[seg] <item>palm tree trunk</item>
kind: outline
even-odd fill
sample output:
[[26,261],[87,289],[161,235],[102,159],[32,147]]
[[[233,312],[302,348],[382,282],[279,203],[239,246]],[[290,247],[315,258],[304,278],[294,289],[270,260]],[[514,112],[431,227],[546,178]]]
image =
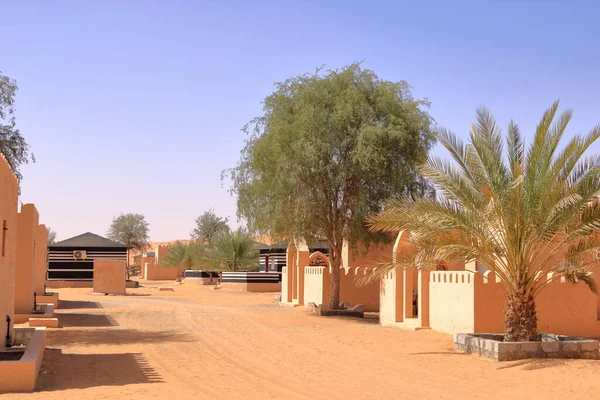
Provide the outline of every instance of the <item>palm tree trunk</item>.
[[340,278],[341,256],[342,255],[335,251],[330,253],[331,263],[331,272],[330,276],[331,280],[331,288],[329,301],[328,308],[331,310],[335,310],[339,309],[340,299]]
[[505,334],[504,341],[509,342],[532,341],[537,340],[537,316],[534,297],[526,287],[521,287],[515,292],[508,294],[506,303],[505,314]]

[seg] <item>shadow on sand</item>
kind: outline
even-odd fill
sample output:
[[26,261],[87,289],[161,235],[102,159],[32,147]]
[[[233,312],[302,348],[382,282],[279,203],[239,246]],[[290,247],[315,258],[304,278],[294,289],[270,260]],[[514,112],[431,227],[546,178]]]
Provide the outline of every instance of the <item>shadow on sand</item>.
[[569,361],[565,359],[525,359],[527,360],[511,361],[501,362],[498,366],[498,370],[521,367],[522,370],[535,370],[560,366],[565,364]]
[[60,300],[58,309],[83,309],[100,308],[104,308],[100,303],[91,301],[84,301],[64,300]]
[[46,349],[40,375],[37,382],[36,391],[49,391],[71,389],[82,389],[101,386],[121,386],[130,384],[151,383],[163,383],[161,376],[152,368],[144,355],[140,353],[96,354],[72,354],[64,353],[59,349]]
[[94,327],[117,326],[119,325],[115,319],[108,315],[102,314],[71,313],[58,313],[54,315],[59,319],[59,327]]
[[363,318],[358,317],[344,316],[338,315],[340,316],[319,316],[315,314],[310,315],[320,318],[325,318],[335,320],[339,320],[351,323],[377,325],[379,324],[379,315],[373,315],[365,313]]
[[103,328],[99,329],[71,329],[51,330],[47,331],[47,339],[48,345],[54,346],[75,345],[92,345],[113,344],[118,345],[138,343],[155,343],[178,342],[192,342],[196,340],[188,335],[174,331],[146,331],[134,329]]

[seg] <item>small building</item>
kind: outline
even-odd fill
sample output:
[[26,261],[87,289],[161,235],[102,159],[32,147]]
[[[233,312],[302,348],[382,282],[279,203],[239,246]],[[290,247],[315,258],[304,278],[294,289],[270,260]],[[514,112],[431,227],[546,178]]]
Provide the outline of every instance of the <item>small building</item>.
[[94,260],[120,260],[127,262],[128,246],[108,239],[93,233],[88,232],[48,246],[49,253],[48,282],[48,287],[61,287],[76,286],[91,287],[94,276]]
[[150,251],[136,256],[136,263],[141,264],[140,277],[141,279],[150,280],[175,280],[184,276],[184,268],[177,266],[169,266],[161,265],[161,258],[165,256],[169,251],[169,245],[153,245]]
[[[287,266],[282,270],[281,302],[296,305],[304,305],[310,303],[314,303],[318,305],[328,303],[330,295],[332,268],[328,254],[314,245],[308,246],[304,243],[297,243],[295,247],[291,244],[287,251]],[[359,280],[364,280],[388,254],[392,253],[393,243],[383,243],[366,246],[360,242],[350,246],[346,242],[342,250],[342,257],[340,269],[340,302],[347,302],[353,305],[362,304],[364,311],[375,312],[379,311],[380,305],[380,288],[379,281],[361,284]]]
[[[261,243],[259,249],[260,257],[259,272],[277,272],[281,273],[286,264],[287,258],[286,254],[288,247],[288,242],[281,242],[268,245]],[[326,242],[322,241],[316,241],[310,244],[309,249],[311,253],[316,252],[320,252],[324,254],[328,254],[328,246]]]

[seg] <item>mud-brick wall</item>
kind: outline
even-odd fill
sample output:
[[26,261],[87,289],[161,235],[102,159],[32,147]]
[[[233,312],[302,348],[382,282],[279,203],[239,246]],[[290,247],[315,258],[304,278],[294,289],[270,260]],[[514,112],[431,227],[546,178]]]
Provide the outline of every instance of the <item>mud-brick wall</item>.
[[[5,159],[0,154],[0,348],[5,347],[6,328],[7,330],[6,317],[9,316],[13,321],[14,309],[14,292],[16,259],[17,223],[17,212],[18,182],[11,169]],[[11,335],[12,333],[12,321],[11,323]]]

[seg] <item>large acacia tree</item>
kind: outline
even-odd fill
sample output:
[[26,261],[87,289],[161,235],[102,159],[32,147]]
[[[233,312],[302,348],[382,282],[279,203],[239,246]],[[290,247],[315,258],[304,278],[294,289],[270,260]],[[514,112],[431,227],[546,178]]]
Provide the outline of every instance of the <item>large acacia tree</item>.
[[[107,233],[107,237],[112,240],[125,244],[131,249],[133,249],[139,253],[143,253],[150,246],[149,225],[143,214],[131,213],[121,214],[113,219]],[[129,274],[129,264],[127,269]]]
[[233,182],[233,192],[237,194],[238,214],[247,220],[250,230],[280,238],[297,239],[323,238],[328,241],[333,269],[330,308],[334,309],[339,307],[339,268],[342,264],[342,247],[345,239],[351,244],[357,240],[368,242],[375,237],[368,234],[364,226],[365,216],[379,210],[381,200],[391,197],[425,193],[427,186],[415,171],[414,165],[425,158],[435,138],[431,131],[431,118],[427,112],[428,102],[413,98],[409,85],[405,81],[394,82],[382,80],[373,72],[355,63],[339,70],[324,71],[298,76],[276,84],[274,92],[264,100],[264,115],[253,120],[244,128],[249,136],[237,166],[229,171]]
[[[505,341],[528,341],[537,339],[537,318],[535,298],[551,281],[564,277],[570,282],[581,281],[596,293],[596,280],[589,272],[598,265],[597,252],[600,248],[600,202],[600,155],[585,157],[586,150],[600,137],[600,124],[585,135],[575,135],[562,147],[560,143],[572,115],[571,109],[556,118],[558,106],[558,101],[546,111],[538,125],[530,145],[526,148],[518,126],[511,120],[504,143],[502,132],[489,112],[483,108],[477,111],[477,123],[472,125],[469,141],[466,145],[451,132],[440,130],[438,139],[449,152],[451,161],[431,156],[419,171],[435,184],[437,198],[391,201],[383,211],[369,220],[374,229],[394,232],[408,230],[411,234],[411,249],[398,253],[396,262],[378,270],[382,274],[392,267],[432,269],[441,263],[475,259],[494,272],[503,285],[506,293],[505,322]],[[548,280],[548,273],[555,274]]]
[[34,160],[33,156],[30,152],[30,148],[24,138],[16,127],[15,110],[15,97],[17,89],[17,85],[15,81],[4,75],[0,71],[0,152],[5,158],[19,180],[23,178],[20,170],[20,166]]
[[196,226],[191,233],[191,237],[193,240],[197,240],[204,244],[210,244],[213,238],[221,232],[229,231],[228,222],[228,218],[225,218],[217,216],[212,208],[195,218]]

